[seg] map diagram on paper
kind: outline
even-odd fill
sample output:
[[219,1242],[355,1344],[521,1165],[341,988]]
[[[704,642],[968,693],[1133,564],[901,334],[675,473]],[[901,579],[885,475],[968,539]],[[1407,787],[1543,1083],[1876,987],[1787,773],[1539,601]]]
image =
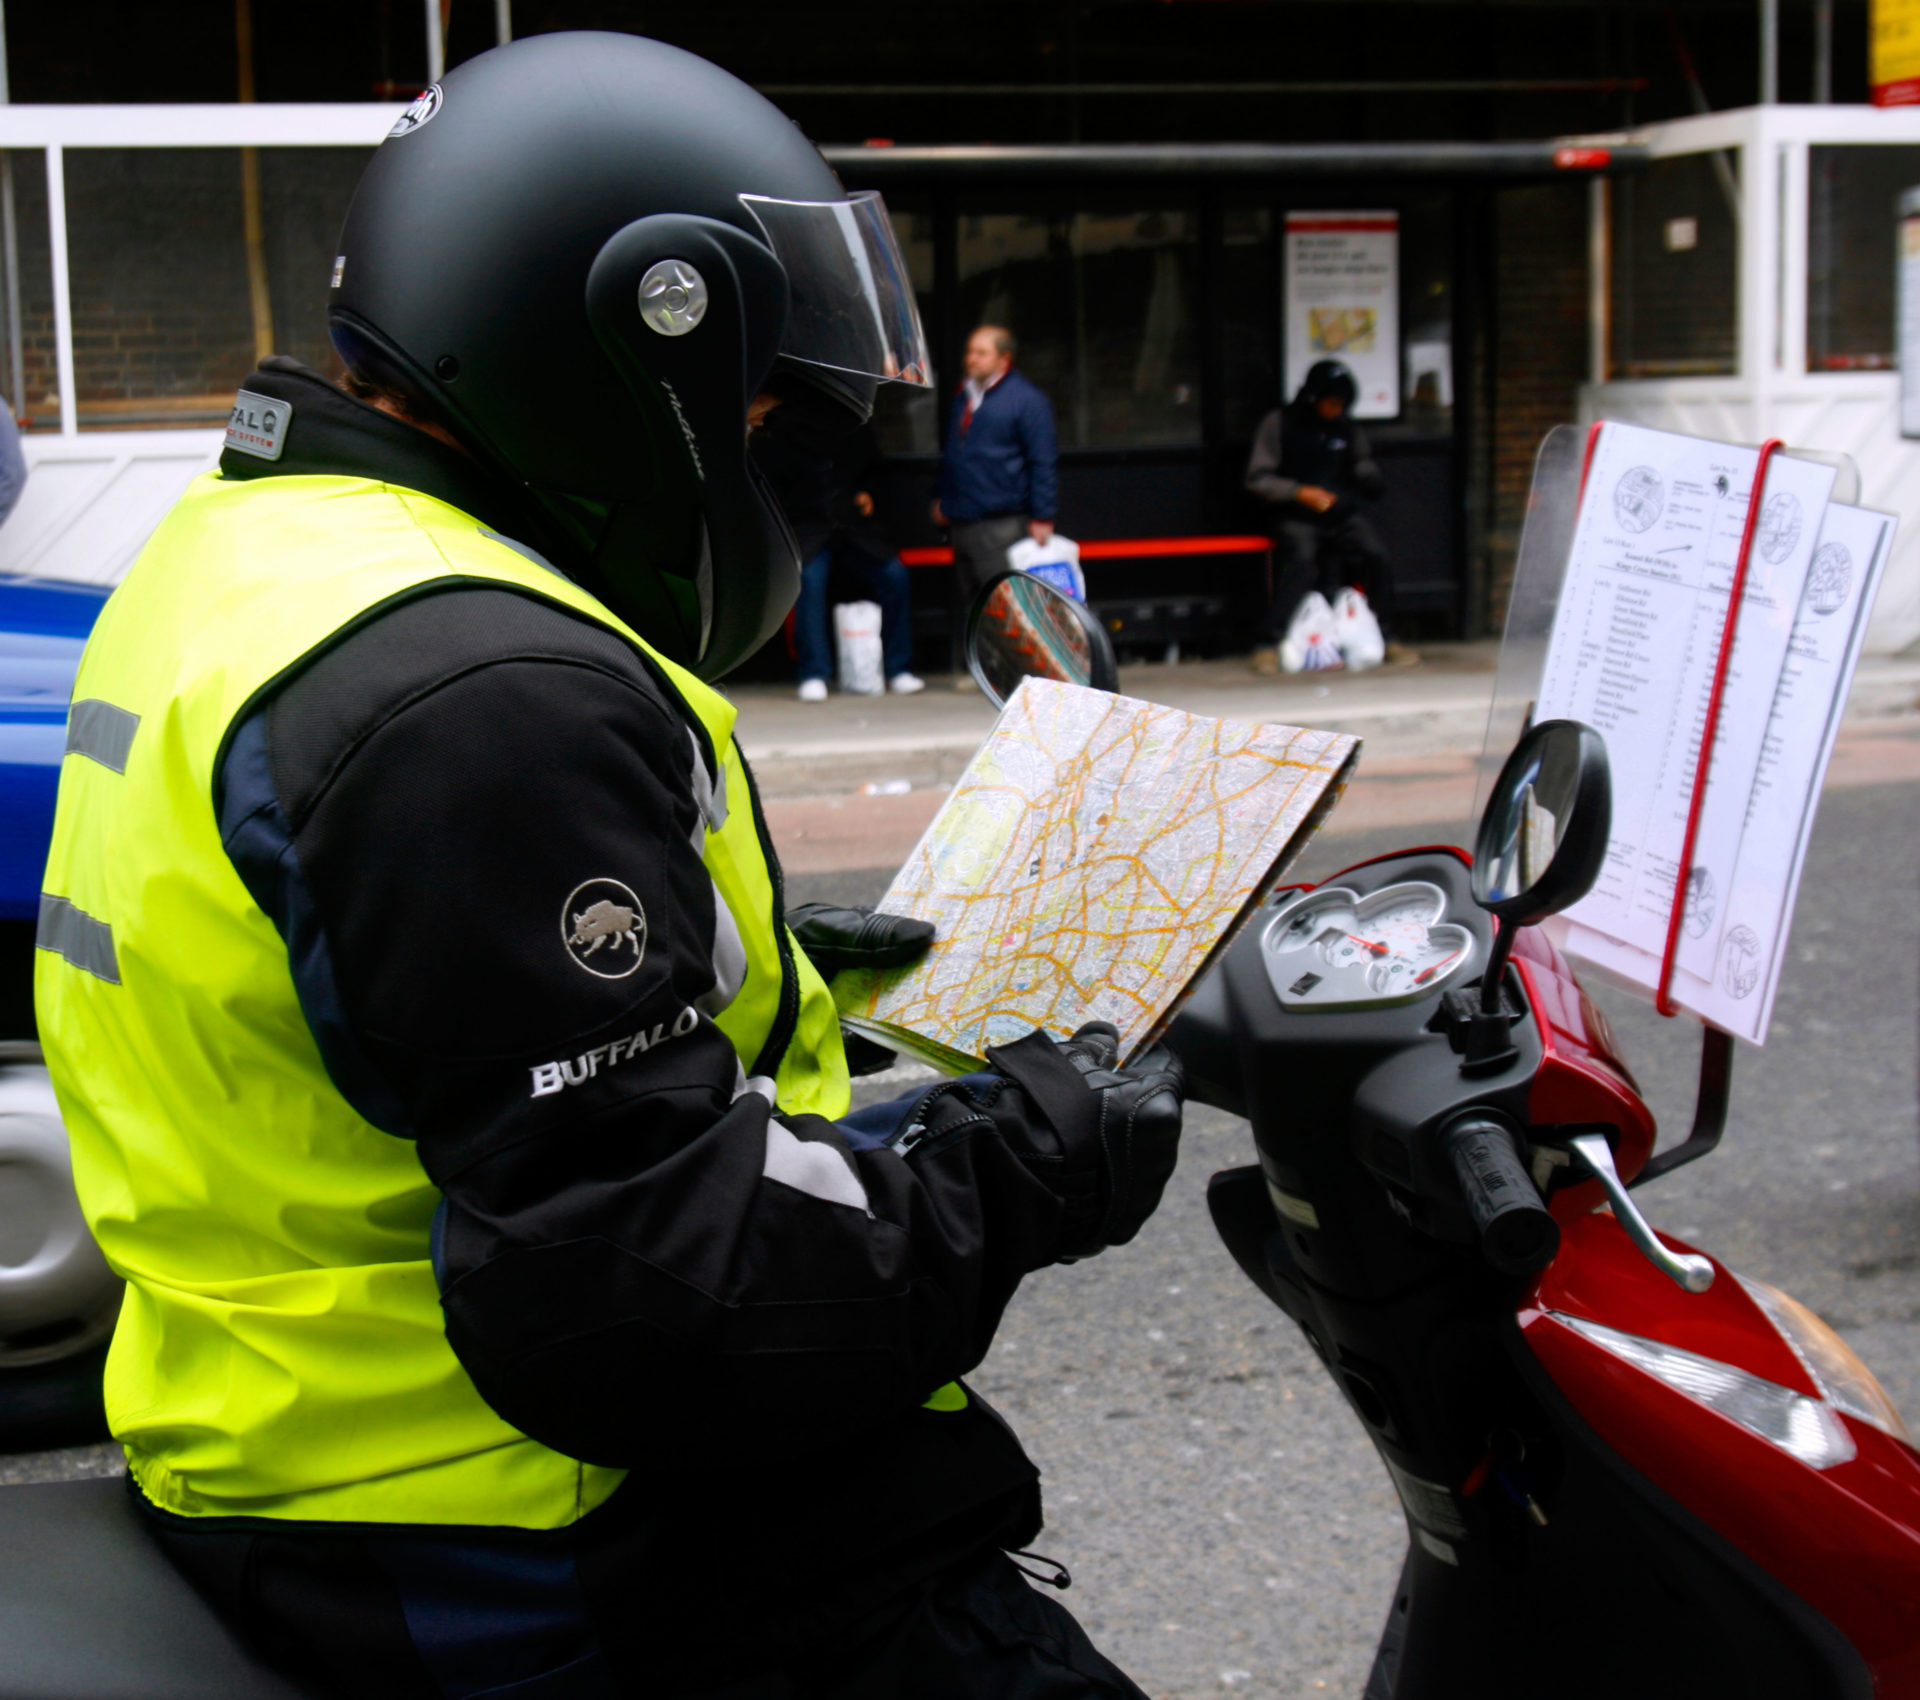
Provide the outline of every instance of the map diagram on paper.
[[1160,1034],[1187,988],[1275,884],[1337,799],[1357,759],[1359,739],[1341,734],[1205,717],[1073,685],[1029,678],[1022,684],[882,901],[884,911],[933,920],[937,939],[925,958],[904,969],[843,972],[833,986],[844,1021],[883,1042],[954,1072],[978,1067],[988,1047],[1017,1039],[1036,1026],[1060,1038],[1091,1019],[1113,1022],[1128,1057]]

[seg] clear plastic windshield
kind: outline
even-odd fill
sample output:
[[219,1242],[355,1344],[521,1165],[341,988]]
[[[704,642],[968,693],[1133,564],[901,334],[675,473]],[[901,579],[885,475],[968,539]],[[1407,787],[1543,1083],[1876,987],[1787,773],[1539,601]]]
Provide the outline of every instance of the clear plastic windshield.
[[[1574,538],[1589,428],[1569,424],[1553,428],[1539,447],[1508,603],[1507,617],[1478,774],[1473,819],[1481,818],[1492,784],[1506,758],[1531,721]],[[1837,474],[1831,500],[1851,504],[1859,500],[1860,476],[1851,456],[1793,448],[1794,458],[1834,465]]]
[[908,269],[880,194],[868,191],[830,202],[793,202],[746,194],[739,198],[762,228],[788,276],[791,294],[789,323],[779,352],[793,360],[878,379],[931,387],[931,364]]

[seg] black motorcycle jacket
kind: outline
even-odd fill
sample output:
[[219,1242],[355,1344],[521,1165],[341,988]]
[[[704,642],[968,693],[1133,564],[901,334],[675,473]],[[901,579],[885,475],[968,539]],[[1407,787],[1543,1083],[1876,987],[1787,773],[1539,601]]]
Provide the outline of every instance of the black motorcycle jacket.
[[[1354,514],[1361,500],[1378,498],[1386,486],[1366,435],[1348,413],[1330,421],[1322,419],[1311,402],[1298,400],[1267,415],[1259,426],[1245,473],[1244,484],[1251,493],[1274,506],[1281,518],[1326,524]],[[1338,498],[1334,507],[1321,515],[1295,499],[1302,485],[1323,487]]]

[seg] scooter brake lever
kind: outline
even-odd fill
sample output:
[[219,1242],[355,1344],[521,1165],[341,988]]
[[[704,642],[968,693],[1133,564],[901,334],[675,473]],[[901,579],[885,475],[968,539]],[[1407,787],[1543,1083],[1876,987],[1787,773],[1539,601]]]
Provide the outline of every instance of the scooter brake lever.
[[1585,1134],[1570,1140],[1570,1146],[1604,1188],[1616,1217],[1649,1262],[1690,1293],[1704,1293],[1715,1280],[1715,1268],[1709,1259],[1700,1255],[1674,1253],[1661,1242],[1620,1179],[1606,1138],[1599,1134]]

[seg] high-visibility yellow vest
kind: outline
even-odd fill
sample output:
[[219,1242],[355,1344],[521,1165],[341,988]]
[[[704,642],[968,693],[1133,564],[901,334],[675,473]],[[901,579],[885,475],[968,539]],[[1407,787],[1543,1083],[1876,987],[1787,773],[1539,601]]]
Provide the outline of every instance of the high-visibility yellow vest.
[[388,603],[459,581],[496,582],[581,613],[646,651],[722,762],[726,811],[710,810],[702,857],[746,947],[745,983],[717,1020],[750,1074],[785,1008],[794,1032],[774,1075],[782,1108],[837,1117],[848,1107],[846,1066],[830,994],[797,947],[784,980],[776,890],[725,698],[655,653],[601,603],[440,500],[359,477],[287,476],[235,482],[209,473],[193,483],[106,605],[79,669],[42,906],[35,1000],[49,1067],[70,1133],[79,1199],[109,1261],[130,1283],[105,1374],[109,1420],[147,1497],[174,1513],[551,1528],[575,1521],[613,1492],[623,1472],[577,1462],[517,1432],[486,1404],[448,1345],[428,1248],[438,1197],[411,1142],[374,1128],[333,1087],[297,1001],[286,947],[224,853],[215,817],[214,780],[228,734],[273,684],[337,633]]

